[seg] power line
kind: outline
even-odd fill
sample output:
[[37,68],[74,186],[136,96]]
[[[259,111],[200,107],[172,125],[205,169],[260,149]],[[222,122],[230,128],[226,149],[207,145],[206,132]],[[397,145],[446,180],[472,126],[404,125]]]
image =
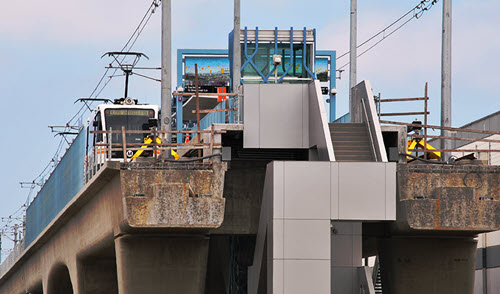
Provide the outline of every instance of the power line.
[[[31,196],[34,191],[36,186],[43,186],[44,179],[51,173],[53,168],[57,165],[60,152],[61,151],[65,141],[61,138],[58,146],[54,155],[50,161],[40,173],[32,182],[33,184],[30,188],[28,195],[24,204],[20,206],[17,210],[5,218],[6,223],[0,230],[2,232],[11,227],[11,223],[18,221],[17,217],[20,212],[24,213],[30,203]],[[128,47],[126,52],[130,52],[145,28],[159,4],[157,0],[153,0],[151,4],[138,25],[124,46],[121,51],[123,51]],[[113,74],[104,84],[100,89],[102,84],[109,71],[109,68],[107,68],[95,87],[89,97],[98,97],[100,94],[108,84],[116,72],[116,69]],[[82,118],[87,108],[90,109],[93,102],[88,103],[84,102],[84,104],[71,118],[65,126],[64,131],[69,131],[72,122],[78,117]],[[12,239],[7,236],[3,232],[3,235],[12,240]]]
[[[364,51],[356,56],[358,58],[366,53],[372,49],[401,28],[414,19],[418,19],[422,16],[424,12],[429,10],[432,6],[438,2],[438,0],[422,0],[420,3],[403,15],[380,31],[357,46],[359,48],[367,44],[382,34],[382,39],[381,39]],[[408,19],[394,29],[388,33],[389,29],[402,21],[406,17],[413,13],[413,15]],[[350,53],[350,50],[336,58],[336,61],[344,57]],[[336,70],[340,70],[347,66],[351,62],[348,62]]]
[[[138,25],[121,50],[122,51],[130,52],[133,47],[144,29],[148,23],[151,17],[155,12],[156,9],[159,5],[157,0],[153,0],[151,4],[142,18]],[[98,92],[98,90],[105,78],[108,74],[110,68],[107,68],[101,77],[99,81],[96,86],[92,92],[88,97],[90,98],[99,96],[109,83],[112,77],[115,76],[117,70],[115,69],[114,71],[100,89]],[[84,106],[83,104],[76,114],[72,117],[68,123],[69,124],[84,110],[85,110],[85,106],[87,106],[86,101]],[[88,105],[89,109],[93,103],[92,101]],[[85,112],[85,111],[80,115],[80,119]],[[134,41],[131,43],[132,39]],[[111,64],[115,63],[113,61]]]

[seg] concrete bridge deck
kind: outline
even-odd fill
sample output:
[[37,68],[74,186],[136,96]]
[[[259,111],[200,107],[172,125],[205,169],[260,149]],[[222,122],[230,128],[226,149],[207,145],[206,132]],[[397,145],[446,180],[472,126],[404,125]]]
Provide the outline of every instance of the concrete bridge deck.
[[155,293],[169,284],[174,293],[200,293],[204,287],[208,247],[207,229],[219,227],[222,223],[225,201],[222,197],[225,167],[224,163],[215,164],[211,169],[175,170],[126,170],[120,168],[119,163],[107,162],[98,173],[73,199],[0,278],[0,293]]

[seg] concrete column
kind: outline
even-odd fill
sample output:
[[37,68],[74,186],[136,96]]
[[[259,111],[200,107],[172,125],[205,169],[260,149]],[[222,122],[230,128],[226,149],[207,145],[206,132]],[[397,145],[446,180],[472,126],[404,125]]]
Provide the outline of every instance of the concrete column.
[[473,238],[435,238],[396,237],[388,239],[380,241],[380,256],[382,279],[383,294],[419,294],[423,293],[430,294],[452,293],[457,294],[473,294],[474,286],[476,242]]
[[[167,131],[171,131],[171,101],[172,97],[171,72],[172,68],[171,63],[171,52],[172,48],[171,39],[171,0],[162,0],[162,26],[161,61],[162,65],[161,76],[161,114],[162,128],[164,125]],[[167,142],[170,142],[171,138],[171,134],[167,134]]]
[[80,294],[117,294],[118,292],[117,278],[116,263],[116,259],[111,257],[100,257],[96,256],[96,257],[83,260],[78,263],[78,275],[79,281],[78,288]]
[[[452,96],[451,98],[452,90],[451,86],[452,80],[452,0],[443,0],[442,32],[442,51],[441,94],[441,127],[451,127],[452,115]],[[441,139],[441,145],[442,149],[452,149],[452,144],[451,140],[447,140]],[[450,131],[446,130],[441,130],[441,136],[450,136]],[[442,153],[442,160],[447,160],[450,153]]]
[[350,122],[359,122],[358,114],[361,102],[359,101],[354,92],[354,88],[357,84],[357,0],[351,0],[350,17],[350,43],[349,76],[349,82],[350,114]]
[[232,76],[233,77],[232,84],[232,89],[233,93],[237,93],[240,85],[241,73],[240,74],[241,62],[241,55],[240,32],[240,21],[241,23],[240,16],[240,0],[234,0],[234,18],[233,53],[233,66],[231,70]]
[[362,267],[362,222],[357,222],[340,221],[338,222],[332,222],[331,249],[331,294],[359,294],[359,286],[358,267]]
[[118,293],[123,294],[163,293],[204,294],[209,239],[203,236],[195,237],[143,236],[135,236],[127,235],[115,239],[116,260],[117,266]]

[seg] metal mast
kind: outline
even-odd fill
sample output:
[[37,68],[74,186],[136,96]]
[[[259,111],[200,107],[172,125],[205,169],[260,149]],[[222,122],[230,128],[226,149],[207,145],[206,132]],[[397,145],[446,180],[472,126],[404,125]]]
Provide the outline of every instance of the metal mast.
[[241,56],[240,33],[240,0],[234,0],[234,19],[233,42],[233,56],[232,65],[233,63],[232,70],[232,93],[238,93],[238,89],[240,85],[241,74],[240,70],[241,66]]
[[[452,66],[451,62],[452,46],[452,0],[443,0],[442,34],[442,63],[441,86],[441,127],[451,127],[452,113],[451,82]],[[442,149],[452,149],[451,140],[447,140],[441,139],[441,145]],[[450,131],[441,129],[441,136],[450,136]],[[442,159],[446,161],[446,155],[442,152]]]
[[350,48],[349,85],[349,89],[350,121],[355,122],[357,114],[357,108],[360,106],[358,102],[354,101],[353,89],[356,85],[357,79],[356,74],[357,74],[356,70],[357,64],[356,60],[357,58],[357,12],[357,0],[351,0],[350,19]]
[[[162,33],[161,74],[161,121],[162,123],[161,128],[165,127],[167,131],[171,131],[171,92],[172,94],[171,85],[171,0],[162,0]],[[167,142],[171,142],[171,134],[167,134]]]

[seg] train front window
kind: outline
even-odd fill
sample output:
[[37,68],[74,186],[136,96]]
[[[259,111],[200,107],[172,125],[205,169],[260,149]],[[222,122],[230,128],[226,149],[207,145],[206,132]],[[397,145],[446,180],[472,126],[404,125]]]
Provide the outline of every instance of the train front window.
[[[134,130],[142,130],[146,131],[149,130],[149,118],[154,118],[154,109],[107,109],[105,111],[106,129],[121,130],[123,125],[127,131]],[[142,134],[140,133],[138,134],[127,134],[126,139],[127,143],[143,143],[144,139],[147,134],[146,133]],[[112,141],[115,143],[122,143],[122,136],[119,132],[118,134],[112,134]]]

